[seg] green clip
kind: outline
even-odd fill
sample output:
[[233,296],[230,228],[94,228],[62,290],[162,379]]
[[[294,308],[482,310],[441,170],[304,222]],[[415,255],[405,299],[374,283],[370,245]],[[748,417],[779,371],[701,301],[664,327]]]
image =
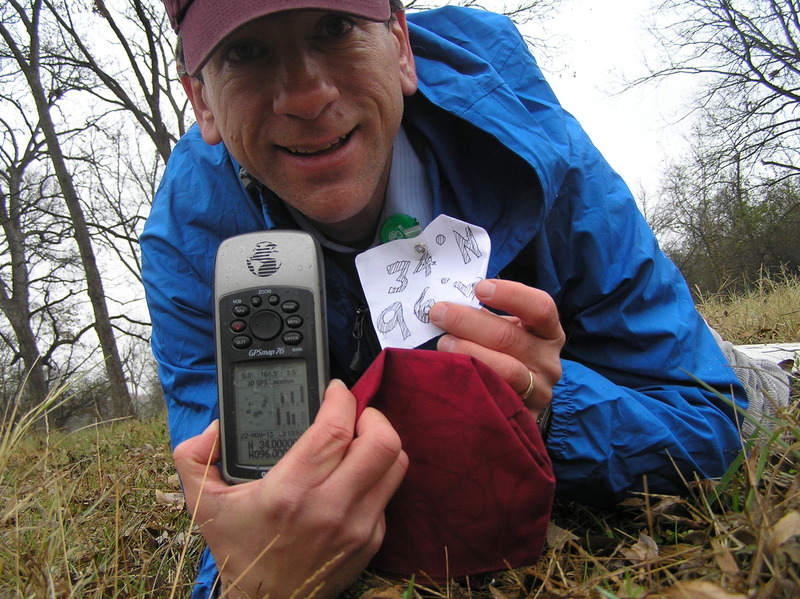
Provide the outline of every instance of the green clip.
[[423,231],[417,219],[405,214],[394,214],[385,220],[380,229],[380,236],[382,244],[394,240],[412,238],[417,236]]

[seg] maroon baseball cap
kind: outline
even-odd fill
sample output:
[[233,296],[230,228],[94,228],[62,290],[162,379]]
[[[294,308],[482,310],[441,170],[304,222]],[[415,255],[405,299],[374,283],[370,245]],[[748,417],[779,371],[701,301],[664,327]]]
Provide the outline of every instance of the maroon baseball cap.
[[228,35],[240,27],[253,20],[275,12],[303,9],[334,11],[352,15],[375,21],[387,21],[391,15],[390,0],[163,0],[173,29],[182,35],[185,65],[189,74],[196,74],[208,59],[218,44]]

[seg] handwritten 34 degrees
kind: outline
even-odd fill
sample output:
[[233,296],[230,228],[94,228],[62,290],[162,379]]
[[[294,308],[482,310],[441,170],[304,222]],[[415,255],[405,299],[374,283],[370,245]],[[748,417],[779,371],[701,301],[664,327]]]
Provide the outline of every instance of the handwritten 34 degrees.
[[490,236],[481,227],[441,214],[429,224],[418,237],[395,240],[368,250],[356,257],[356,265],[375,329],[382,347],[413,348],[439,335],[442,331],[430,323],[428,315],[431,306],[439,300],[480,307],[474,293],[474,285],[486,276],[491,248]]

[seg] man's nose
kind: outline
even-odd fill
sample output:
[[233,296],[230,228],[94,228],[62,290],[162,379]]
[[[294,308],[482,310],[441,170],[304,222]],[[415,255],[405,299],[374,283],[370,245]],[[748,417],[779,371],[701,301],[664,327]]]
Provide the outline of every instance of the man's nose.
[[273,110],[276,115],[289,115],[308,120],[316,119],[329,107],[338,96],[338,89],[332,81],[325,66],[324,59],[301,52],[285,58],[282,62],[279,70],[273,102]]

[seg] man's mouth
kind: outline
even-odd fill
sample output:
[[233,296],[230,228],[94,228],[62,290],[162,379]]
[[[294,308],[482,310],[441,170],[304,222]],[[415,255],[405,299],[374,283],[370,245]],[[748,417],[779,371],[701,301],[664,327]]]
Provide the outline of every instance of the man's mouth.
[[320,146],[284,146],[284,150],[293,155],[300,156],[317,156],[332,152],[345,144],[352,135],[352,131],[324,145]]

